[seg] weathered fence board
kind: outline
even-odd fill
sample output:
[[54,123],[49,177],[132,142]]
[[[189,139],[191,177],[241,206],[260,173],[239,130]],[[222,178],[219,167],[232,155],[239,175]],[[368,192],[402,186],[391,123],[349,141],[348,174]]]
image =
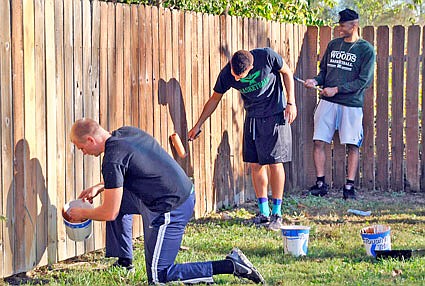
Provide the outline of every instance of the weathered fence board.
[[[423,109],[425,106],[425,97],[423,96],[425,93],[425,86],[424,82],[425,76],[425,58],[424,54],[425,48],[425,28],[422,28],[422,58],[421,65],[422,63],[421,77],[422,87],[421,92],[422,96],[421,105],[422,106],[421,119],[422,124],[421,125],[421,137],[423,141],[425,137],[425,130],[422,126],[425,121],[425,112],[424,114]],[[420,148],[421,156],[420,170],[421,170],[420,180],[421,180],[420,184],[420,188],[422,191],[425,187],[425,156],[424,158],[425,150],[425,144],[422,143]]]
[[[91,117],[99,122],[100,122],[100,69],[100,53],[101,11],[100,2],[94,1],[92,4],[93,17],[92,18],[92,35],[91,39],[92,43],[91,58],[91,65],[90,94],[88,97],[91,98],[92,104]],[[105,222],[93,222],[93,235],[94,249],[97,249],[103,246],[103,241],[105,226]],[[101,169],[101,162],[97,157],[96,159],[92,158],[93,161],[91,173],[92,178],[92,185],[101,182],[102,178],[100,173]],[[94,199],[94,204],[99,205],[101,200],[99,196]]]
[[[1,138],[1,163],[0,170],[1,184],[0,186],[2,195],[0,196],[2,199],[1,208],[3,216],[8,214],[8,208],[13,207],[13,202],[8,199],[13,193],[13,180],[14,166],[13,162],[14,152],[13,122],[12,77],[12,54],[11,31],[10,20],[10,5],[9,1],[1,1],[0,6],[0,98]],[[2,243],[2,254],[0,258],[0,275],[7,276],[13,273],[13,263],[10,262],[13,260],[13,231],[7,231],[10,224],[2,223],[2,230],[0,235],[0,239]]]
[[404,117],[403,112],[404,108],[404,80],[405,74],[399,71],[404,70],[405,28],[402,26],[395,26],[393,29],[393,39],[397,39],[397,41],[392,41],[392,76],[391,121],[391,180],[391,187],[395,190],[399,190],[403,189],[403,162],[404,154],[403,127]]
[[[360,167],[362,176],[362,180],[361,180],[363,188],[372,189],[374,188],[375,176],[375,168],[374,151],[375,141],[374,106],[375,99],[374,94],[375,85],[373,80],[370,87],[366,91],[364,100],[363,117],[364,134],[364,138],[361,149],[361,160]],[[373,27],[367,27],[362,30],[363,38],[373,44],[375,31]]]
[[[73,56],[74,52],[73,33],[73,1],[63,1],[64,10],[64,24],[63,28],[64,32],[64,92],[64,109],[65,113],[64,117],[65,143],[65,159],[66,163],[65,172],[65,177],[70,179],[65,180],[65,200],[70,201],[75,198],[75,164],[74,149],[70,143],[69,131],[74,120],[74,65]],[[71,240],[66,236],[65,237],[66,257],[71,257],[76,255],[76,243]]]
[[388,105],[389,65],[389,30],[387,26],[378,27],[377,36],[377,85],[376,108],[376,166],[376,188],[388,189],[388,156],[389,152],[388,135],[388,113],[389,109]]
[[16,240],[18,244],[18,252],[19,258],[17,261],[17,271],[25,271],[29,265],[33,264],[35,260],[35,255],[36,243],[35,236],[30,234],[36,233],[36,225],[32,223],[35,219],[37,210],[35,192],[35,186],[32,185],[32,164],[29,160],[37,148],[36,127],[36,107],[35,84],[35,73],[34,28],[34,2],[30,1],[23,4],[23,23],[24,27],[23,31],[24,49],[24,108],[25,112],[24,123],[24,138],[18,143],[23,144],[23,153],[17,159],[23,166],[23,172],[19,174],[23,179],[23,184],[18,186],[15,192],[15,201],[17,209],[21,209],[16,214],[16,219],[15,223],[19,230],[17,233]]
[[415,191],[419,191],[420,184],[419,175],[419,126],[418,117],[419,107],[418,103],[419,91],[419,65],[420,27],[415,25],[416,26],[409,26],[408,31],[407,57],[406,86],[406,147],[406,182],[408,189]]
[[[328,42],[332,39],[332,31],[330,27],[320,27],[319,34],[319,59],[321,60],[326,50]],[[332,154],[331,145],[326,145],[325,150],[325,155],[327,159],[325,165],[325,178],[328,183],[332,186]],[[312,161],[308,163],[310,164],[314,163]],[[312,183],[314,184],[316,180],[316,178]],[[316,74],[312,75],[310,76],[316,76],[314,75]],[[314,114],[311,115],[314,116]]]

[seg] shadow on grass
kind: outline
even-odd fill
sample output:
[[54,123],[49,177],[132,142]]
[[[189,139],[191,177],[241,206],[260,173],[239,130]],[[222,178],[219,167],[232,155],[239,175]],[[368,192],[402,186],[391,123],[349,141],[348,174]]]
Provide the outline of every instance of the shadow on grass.
[[4,281],[7,285],[24,285],[22,284],[29,285],[48,285],[51,281],[47,279],[41,279],[30,277],[25,273],[21,273],[5,278]]

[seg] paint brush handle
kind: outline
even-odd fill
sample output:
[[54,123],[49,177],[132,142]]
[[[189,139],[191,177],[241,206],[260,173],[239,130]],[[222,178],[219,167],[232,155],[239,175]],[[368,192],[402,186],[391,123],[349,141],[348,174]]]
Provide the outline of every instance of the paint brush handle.
[[172,144],[174,147],[177,153],[180,158],[185,158],[187,154],[180,138],[178,134],[177,133],[173,133],[170,137]]
[[[294,75],[294,79],[299,82],[303,84],[305,84],[305,80],[299,78],[295,76]],[[314,86],[313,88],[321,92],[322,90],[323,92],[323,89],[317,86]]]

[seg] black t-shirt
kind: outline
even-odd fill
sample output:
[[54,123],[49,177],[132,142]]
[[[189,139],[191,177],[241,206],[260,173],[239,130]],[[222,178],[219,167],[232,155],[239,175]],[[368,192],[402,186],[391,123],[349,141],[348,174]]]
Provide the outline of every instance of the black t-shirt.
[[113,135],[105,142],[105,149],[102,167],[102,172],[106,189],[117,188],[122,187],[138,196],[151,211],[158,212],[167,212],[174,209],[180,205],[189,197],[192,187],[192,183],[183,170],[177,163],[159,144],[154,138],[145,132],[135,127],[122,127],[111,133]]
[[223,94],[232,87],[240,92],[244,103],[244,107],[247,113],[246,117],[268,117],[283,112],[286,103],[286,99],[284,95],[281,77],[279,71],[283,66],[283,61],[282,57],[270,48],[255,49],[250,51],[254,58],[253,68],[246,77],[236,81],[231,72],[230,62],[222,69],[217,79],[214,89],[215,92]]

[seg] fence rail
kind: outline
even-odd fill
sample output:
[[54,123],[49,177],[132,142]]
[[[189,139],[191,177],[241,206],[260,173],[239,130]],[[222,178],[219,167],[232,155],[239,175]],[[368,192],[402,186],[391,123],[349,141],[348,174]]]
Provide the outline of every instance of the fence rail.
[[[77,196],[80,191],[100,180],[100,159],[87,157],[73,147],[69,139],[70,128],[75,119],[87,116],[99,121],[104,127],[111,130],[122,125],[137,125],[154,136],[194,180],[197,194],[196,217],[224,206],[232,206],[255,198],[248,167],[241,159],[243,108],[239,94],[233,90],[227,93],[211,118],[205,123],[200,138],[192,143],[187,142],[187,131],[193,126],[209,96],[219,72],[235,50],[270,46],[283,56],[298,77],[307,78],[317,74],[317,58],[322,56],[328,42],[337,32],[328,27],[319,28],[226,16],[216,16],[167,10],[160,8],[82,0],[0,1],[0,37],[1,195],[1,210],[7,221],[2,221],[0,275],[4,277],[104,247],[104,223],[94,222],[94,235],[84,243],[75,243],[67,238],[61,215],[62,206]],[[374,84],[367,92],[364,111],[365,140],[362,148],[358,184],[364,189],[421,190],[425,177],[421,124],[424,86],[421,81],[425,73],[423,52],[425,43],[423,30],[420,26],[396,27],[362,28],[362,36],[376,46],[377,64]],[[315,181],[312,153],[313,112],[317,102],[316,93],[296,84],[296,97],[299,115],[292,127],[294,161],[285,166],[287,173],[286,192],[307,187]],[[334,187],[340,187],[345,178],[345,148],[336,144],[328,147],[327,177],[331,179]],[[175,131],[182,139],[189,156],[182,160],[174,154],[168,138]],[[133,234],[140,237],[142,230],[140,217],[135,217]],[[95,204],[99,204],[101,199],[96,197]]]

